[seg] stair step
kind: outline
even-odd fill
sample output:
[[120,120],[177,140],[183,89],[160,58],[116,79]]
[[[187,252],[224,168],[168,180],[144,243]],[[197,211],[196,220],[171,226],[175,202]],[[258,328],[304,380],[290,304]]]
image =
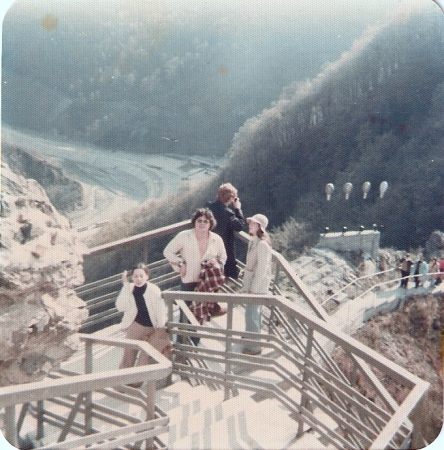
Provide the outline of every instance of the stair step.
[[200,413],[205,409],[223,401],[223,391],[213,391],[204,385],[200,385],[193,387],[188,383],[184,381],[180,381],[171,385],[164,389],[156,392],[156,405],[170,416],[170,419],[182,415],[191,415]]
[[257,403],[249,396],[241,395],[206,409],[202,413],[196,414],[186,421],[182,417],[181,422],[170,421],[170,430],[167,437],[162,435],[162,442],[168,442],[169,450],[180,449],[203,449],[222,450],[238,448],[246,449],[253,448],[283,448],[293,439],[297,429],[297,424],[289,417],[288,412],[281,406],[270,401],[264,409],[263,402]]

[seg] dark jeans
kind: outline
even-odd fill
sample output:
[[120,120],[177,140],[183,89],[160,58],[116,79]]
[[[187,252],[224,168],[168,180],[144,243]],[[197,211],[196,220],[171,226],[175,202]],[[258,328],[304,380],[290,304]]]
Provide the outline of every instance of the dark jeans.
[[401,281],[400,286],[403,287],[407,288],[409,279],[410,272],[401,270],[401,277],[402,277]]
[[[180,288],[178,288],[182,291],[186,291],[190,292],[195,290],[196,284],[194,283],[184,284],[181,280],[180,284]],[[183,313],[182,309],[180,309],[180,317],[179,319],[180,323],[187,323],[187,319]],[[198,345],[200,341],[200,337],[192,337],[190,338],[196,347]],[[177,341],[178,343],[182,343],[182,336],[178,336]],[[192,302],[191,301],[187,301],[185,302],[188,307],[190,306]]]

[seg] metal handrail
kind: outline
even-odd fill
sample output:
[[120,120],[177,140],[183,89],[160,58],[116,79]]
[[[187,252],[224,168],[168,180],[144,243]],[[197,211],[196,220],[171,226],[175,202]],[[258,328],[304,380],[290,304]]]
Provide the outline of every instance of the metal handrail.
[[[426,382],[345,334],[332,328],[328,323],[299,308],[292,302],[281,296],[242,294],[202,293],[178,291],[166,291],[162,294],[172,315],[172,305],[177,300],[190,301],[225,302],[228,306],[227,329],[217,329],[207,326],[185,325],[169,321],[168,327],[173,334],[179,331],[189,336],[218,340],[225,344],[225,351],[204,349],[181,345],[175,352],[189,358],[203,358],[210,362],[216,362],[226,368],[224,373],[175,363],[175,371],[186,376],[223,384],[227,389],[242,388],[275,393],[276,398],[297,415],[299,421],[315,429],[334,445],[344,445],[339,436],[332,438],[333,430],[326,431],[312,413],[310,405],[321,409],[332,417],[348,433],[366,436],[366,446],[374,448],[372,441],[377,438],[379,444],[378,448],[388,448],[393,446],[392,440],[402,431],[399,437],[403,437],[411,430],[405,425],[410,423],[409,417],[414,419],[414,412],[430,385]],[[383,397],[374,402],[380,409],[373,420],[383,423],[371,432],[357,431],[350,424],[350,420],[357,428],[363,413],[371,416],[364,405],[369,401],[352,385],[326,366],[329,362],[321,358],[320,351],[333,345],[342,348],[352,360],[366,360],[366,366],[380,371],[383,379],[391,378],[411,391],[400,405]],[[233,308],[239,303],[261,305],[265,308],[276,308],[302,327],[296,334],[301,338],[304,345],[302,353],[284,342],[277,335],[250,333],[234,329],[230,320]],[[261,370],[270,370],[275,375],[282,374],[282,380],[301,393],[301,399],[299,404],[279,388],[277,383],[234,374],[232,368],[244,367],[250,369],[256,364]],[[294,364],[295,369],[289,369],[287,363],[280,363],[276,355],[269,357],[248,357],[235,352],[232,345],[254,341],[261,341],[261,346],[278,352],[278,356]],[[358,412],[356,418],[350,417],[347,407],[354,402]],[[345,408],[331,400],[334,395],[338,400],[349,397]],[[371,381],[371,376],[358,367],[364,377]],[[421,439],[415,435],[420,431],[415,427],[413,431],[414,439]],[[356,446],[357,442],[348,441],[347,446]],[[390,428],[394,422],[397,428]],[[319,380],[318,385],[312,380]]]
[[406,278],[411,279],[415,277],[423,278],[428,277],[430,277],[430,275],[444,275],[444,273],[440,272],[429,272],[425,274],[411,275],[406,276],[408,277],[400,277],[385,281],[374,285],[369,288],[363,292],[353,299],[353,301],[355,301],[365,296],[370,292],[383,286],[390,283],[397,282],[398,282]]
[[[153,425],[150,421],[155,418],[155,408],[152,396],[154,392],[156,381],[166,378],[172,372],[172,363],[149,344],[143,341],[118,338],[97,337],[90,335],[79,334],[80,340],[85,343],[85,373],[75,373],[71,376],[61,377],[57,379],[46,380],[24,384],[6,386],[0,388],[0,408],[5,408],[5,437],[13,445],[17,446],[18,433],[17,424],[15,420],[15,405],[25,404],[76,394],[85,396],[85,434],[95,433],[89,439],[89,443],[98,442],[105,439],[105,435],[92,429],[93,405],[91,396],[94,391],[103,391],[107,388],[129,383],[142,382],[147,382],[147,392],[145,409],[147,416],[145,431],[146,439],[151,439]],[[135,348],[147,354],[154,363],[128,368],[93,372],[93,345],[104,345],[123,348]],[[124,426],[114,432],[115,436],[128,434],[128,428]],[[168,420],[163,420],[163,426],[156,431],[155,435],[163,433]],[[136,438],[132,435],[126,437],[126,443],[133,442]],[[75,445],[67,443],[63,448],[79,448]],[[61,432],[65,435],[69,433],[69,427]],[[69,424],[68,418],[64,428]],[[114,396],[121,395],[116,392]]]
[[392,268],[386,270],[356,278],[356,279],[350,282],[339,290],[329,297],[328,297],[321,302],[320,303],[322,306],[344,291],[360,281],[378,276],[387,273],[397,270],[396,268]]
[[[298,291],[302,298],[309,306],[311,312],[319,319],[328,325],[330,321],[330,317],[319,302],[304,284],[284,257],[277,252],[273,250],[273,263],[275,268],[274,283],[274,288],[275,292],[279,293],[279,286],[280,274],[284,273],[292,286]],[[174,233],[190,227],[190,221],[184,221],[182,222],[124,239],[92,248],[84,256],[100,254],[119,247],[131,245],[138,243],[143,243],[145,249],[149,239]],[[369,368],[364,359],[353,354],[349,355],[355,366],[355,371],[359,371],[363,374],[367,381],[371,383],[384,405],[393,411],[397,409],[396,402],[389,396],[385,387]],[[193,331],[193,326],[189,325],[181,325],[184,329],[185,335],[192,336],[200,336],[206,332],[205,327],[200,327]],[[251,239],[245,232],[236,233],[236,237],[243,242],[247,242]],[[208,298],[215,300],[214,294],[205,298],[205,301],[212,301]],[[186,346],[181,346],[180,352],[186,353]],[[193,295],[193,293],[181,294],[183,299],[187,295]],[[201,350],[197,351],[193,350],[192,354],[199,354]],[[194,368],[205,371],[206,367]],[[228,321],[230,317],[230,309],[227,316]],[[216,331],[212,328],[212,335]],[[170,319],[170,325],[172,326],[173,322]],[[227,341],[232,338],[227,338]]]
[[139,243],[143,243],[149,239],[167,235],[181,231],[186,228],[190,227],[192,221],[186,220],[174,224],[162,227],[115,241],[90,248],[84,253],[84,256],[88,256],[102,254],[120,247],[125,247]]

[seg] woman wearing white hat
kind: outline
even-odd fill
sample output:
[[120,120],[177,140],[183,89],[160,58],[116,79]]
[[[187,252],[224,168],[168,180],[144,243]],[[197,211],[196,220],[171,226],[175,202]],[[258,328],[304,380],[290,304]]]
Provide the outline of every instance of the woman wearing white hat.
[[[248,247],[246,259],[246,264],[244,272],[242,292],[254,294],[267,294],[271,276],[271,267],[272,251],[270,238],[266,230],[268,223],[268,218],[260,213],[246,219],[249,226],[249,233],[252,237]],[[261,305],[246,305],[245,318],[246,331],[250,332],[261,333]],[[253,355],[257,355],[261,353],[261,349],[259,345],[250,345],[243,348],[243,354]]]

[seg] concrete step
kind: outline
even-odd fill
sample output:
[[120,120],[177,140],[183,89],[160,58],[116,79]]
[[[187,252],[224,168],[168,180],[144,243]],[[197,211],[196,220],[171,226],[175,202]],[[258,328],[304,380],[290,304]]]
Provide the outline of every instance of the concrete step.
[[181,424],[170,422],[170,430],[166,441],[164,436],[162,441],[168,444],[168,449],[210,449],[214,450],[241,449],[269,449],[284,448],[293,439],[297,429],[297,423],[290,418],[287,411],[275,402],[269,401],[264,409],[263,402],[257,403],[250,396],[240,395],[205,410],[201,413],[193,415],[187,422],[186,428]]
[[171,385],[166,388],[156,392],[156,404],[159,408],[170,416],[170,419],[182,416],[184,417],[200,413],[205,409],[222,402],[224,394],[222,390],[213,391],[204,385],[200,385],[193,387],[188,383],[184,381],[180,381]]

